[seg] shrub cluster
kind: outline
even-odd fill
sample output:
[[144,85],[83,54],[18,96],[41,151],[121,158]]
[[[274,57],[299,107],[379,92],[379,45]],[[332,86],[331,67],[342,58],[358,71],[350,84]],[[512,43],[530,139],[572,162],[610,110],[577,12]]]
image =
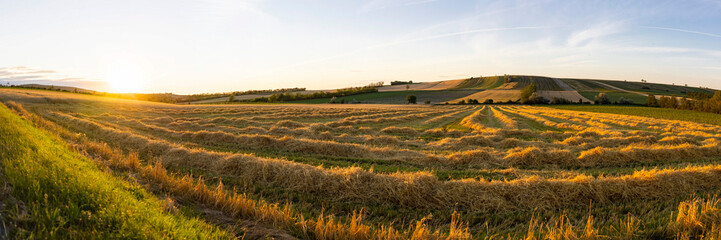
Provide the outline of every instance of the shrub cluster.
[[377,86],[373,85],[358,87],[354,87],[339,89],[334,92],[317,92],[309,94],[295,93],[280,93],[274,94],[268,97],[262,97],[256,98],[249,100],[252,102],[279,102],[292,101],[312,99],[324,98],[341,97],[360,94],[378,92]]
[[716,91],[712,96],[706,97],[711,94],[688,94],[689,96],[693,96],[694,99],[685,98],[680,98],[669,96],[664,96],[657,98],[653,95],[649,95],[646,105],[648,106],[655,107],[669,108],[707,112],[721,114],[721,91]]

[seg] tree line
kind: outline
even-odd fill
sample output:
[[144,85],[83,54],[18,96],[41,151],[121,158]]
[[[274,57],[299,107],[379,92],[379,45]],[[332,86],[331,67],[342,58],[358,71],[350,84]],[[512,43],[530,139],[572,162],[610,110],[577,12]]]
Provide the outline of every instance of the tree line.
[[323,91],[306,94],[300,93],[279,93],[273,94],[267,97],[260,97],[248,100],[248,102],[281,102],[325,98],[342,97],[361,94],[378,92],[378,87],[382,86],[382,82],[371,84],[366,86],[360,87],[354,87],[339,89],[333,92],[327,92]]
[[647,99],[646,105],[652,107],[671,108],[675,109],[690,110],[720,114],[721,114],[721,91],[717,91],[713,94],[707,93],[687,93],[688,98],[685,97],[681,98],[669,96],[663,96],[658,98],[653,95],[649,95]]

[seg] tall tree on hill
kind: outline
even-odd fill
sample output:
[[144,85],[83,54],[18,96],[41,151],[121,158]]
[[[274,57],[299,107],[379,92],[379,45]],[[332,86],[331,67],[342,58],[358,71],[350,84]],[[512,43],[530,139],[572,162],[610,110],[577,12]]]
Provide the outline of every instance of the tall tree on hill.
[[531,83],[531,84],[525,87],[521,92],[521,103],[525,103],[529,102],[531,96],[535,93],[536,93],[537,89],[536,85],[533,83]]

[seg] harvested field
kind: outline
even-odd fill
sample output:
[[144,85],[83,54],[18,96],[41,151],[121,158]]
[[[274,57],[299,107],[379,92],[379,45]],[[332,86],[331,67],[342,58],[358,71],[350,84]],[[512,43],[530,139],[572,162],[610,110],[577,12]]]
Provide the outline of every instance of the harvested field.
[[[688,223],[688,214],[694,214],[693,204],[710,202],[705,211],[717,211],[721,206],[711,197],[721,190],[721,125],[639,116],[515,105],[218,105],[171,105],[44,91],[0,89],[0,101],[15,113],[94,162],[100,169],[140,184],[148,191],[180,206],[181,211],[213,212],[217,215],[196,214],[200,220],[216,225],[219,214],[227,225],[243,230],[229,233],[263,238],[263,230],[278,238],[327,239],[467,239],[488,237],[521,239],[530,236],[548,236],[559,229],[559,220],[574,234],[589,231],[617,239],[619,221],[642,221],[631,233],[641,238],[659,237],[664,239],[685,234],[693,237],[717,228],[713,220],[702,226]],[[487,90],[468,97],[473,99],[517,100],[519,90]],[[241,220],[261,224],[255,227],[235,224]],[[557,83],[545,87],[566,87]]]
[[424,82],[409,84],[388,86],[380,87],[379,92],[395,91],[416,90],[445,90],[453,88],[465,80],[466,79],[460,79],[456,80],[439,81],[431,82]]
[[[485,101],[487,99],[491,99],[495,102],[516,101],[520,99],[521,90],[486,90],[468,96],[448,101],[450,103],[456,103],[462,100],[475,99],[481,102]],[[504,87],[503,86],[498,88],[500,89]]]
[[593,101],[587,98],[580,94],[576,91],[537,91],[538,95],[545,98],[546,99],[550,100],[554,98],[560,98],[565,99],[571,102],[577,103],[580,100],[584,102],[590,102],[592,103]]

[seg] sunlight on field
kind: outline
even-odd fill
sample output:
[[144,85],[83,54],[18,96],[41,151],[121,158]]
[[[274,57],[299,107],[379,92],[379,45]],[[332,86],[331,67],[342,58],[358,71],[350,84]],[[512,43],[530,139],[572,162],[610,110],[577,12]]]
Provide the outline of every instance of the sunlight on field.
[[[294,236],[317,239],[402,239],[417,235],[419,239],[453,238],[466,239],[475,236],[548,237],[562,230],[580,237],[588,234],[610,236],[676,236],[700,233],[718,228],[719,222],[710,221],[701,227],[689,223],[694,204],[712,202],[702,214],[720,213],[718,202],[711,198],[721,186],[721,126],[685,121],[515,105],[463,105],[449,106],[357,105],[229,105],[213,106],[160,104],[37,91],[2,90],[2,101],[17,113],[54,132],[81,152],[97,159],[102,166],[159,184],[156,193],[208,206],[226,216],[257,220]],[[619,222],[629,228],[619,232]]]

